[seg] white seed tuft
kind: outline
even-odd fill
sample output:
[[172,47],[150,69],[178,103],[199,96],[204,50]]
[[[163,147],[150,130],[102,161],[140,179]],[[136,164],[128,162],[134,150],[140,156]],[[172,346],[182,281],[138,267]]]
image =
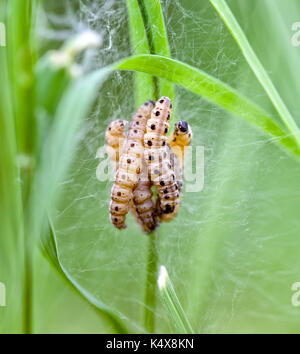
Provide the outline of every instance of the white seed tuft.
[[102,39],[100,35],[94,31],[88,30],[81,33],[72,41],[68,47],[68,50],[70,50],[72,56],[74,56],[89,48],[95,48],[99,47],[102,43]]
[[168,278],[168,273],[165,266],[162,265],[160,268],[160,270],[158,280],[158,286],[160,290],[163,290],[166,286]]

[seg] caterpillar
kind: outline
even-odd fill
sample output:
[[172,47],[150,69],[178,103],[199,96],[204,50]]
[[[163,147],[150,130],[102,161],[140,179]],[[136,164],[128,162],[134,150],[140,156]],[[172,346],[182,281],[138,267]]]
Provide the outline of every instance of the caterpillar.
[[[178,188],[180,194],[182,189],[183,169],[185,151],[185,147],[189,145],[191,141],[192,137],[192,132],[191,128],[186,121],[179,121],[175,126],[174,130],[170,136],[168,140],[168,147],[172,150],[169,152],[171,163],[175,172]],[[157,203],[157,207],[158,213],[163,221],[168,221],[172,220],[179,208],[179,202],[175,208],[175,212],[170,214],[165,215],[161,212],[162,208],[161,204],[161,200],[162,199],[158,198]]]
[[[130,208],[136,220],[144,231],[148,233],[154,230],[157,226],[157,219],[155,211],[155,206],[152,200],[151,184],[148,173],[147,167],[144,162],[139,182],[133,192],[133,199],[131,203]],[[120,152],[122,150],[124,139],[124,130],[128,122],[123,120],[115,120],[108,127],[105,134],[107,145],[107,152],[112,162],[115,162],[116,168],[118,168]]]
[[[144,150],[143,141],[147,122],[150,117],[155,102],[150,101],[146,101],[135,113],[130,124],[119,161],[119,165],[116,174],[114,183],[111,191],[110,214],[110,218],[115,227],[122,229],[126,227],[125,222],[126,216],[132,203],[132,200],[136,200],[139,204],[143,204],[149,197],[149,193],[147,194],[147,198],[143,199],[140,192],[145,190],[146,184],[142,186],[142,191],[139,187],[136,192],[135,190],[144,175],[143,170],[143,154]],[[147,212],[147,208],[143,209],[139,206],[135,210],[139,218],[148,216]],[[146,206],[150,208],[150,202]],[[151,223],[150,227],[154,227]]]
[[115,163],[115,170],[119,169],[118,168],[120,155],[120,151],[122,150],[125,136],[124,135],[125,128],[128,123],[128,121],[124,120],[116,120],[109,124],[109,125],[107,129],[106,128],[105,139],[107,144],[106,146],[106,150],[109,157],[111,161]]
[[168,131],[172,105],[171,101],[168,97],[162,96],[157,102],[151,114],[151,118],[147,122],[147,128],[146,133],[144,136],[144,144],[145,148],[144,152],[144,156],[148,166],[151,180],[156,187],[158,192],[157,209],[159,217],[162,221],[170,221],[174,217],[178,210],[180,197],[180,187],[175,176],[175,171],[174,158],[172,162],[171,149],[167,144],[167,139],[166,135]]
[[185,147],[189,145],[192,139],[192,132],[191,128],[187,122],[185,121],[179,121],[179,122],[175,124],[175,126],[174,130],[170,136],[168,140],[168,144],[172,149],[173,152],[176,156],[179,161],[181,168],[183,168],[185,149]]

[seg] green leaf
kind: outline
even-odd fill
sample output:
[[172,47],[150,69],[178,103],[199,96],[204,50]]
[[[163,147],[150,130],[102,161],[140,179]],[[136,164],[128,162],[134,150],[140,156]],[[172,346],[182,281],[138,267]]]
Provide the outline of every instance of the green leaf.
[[252,48],[239,24],[227,4],[225,0],[209,0],[216,9],[236,41],[249,65],[272,102],[282,120],[288,129],[293,135],[297,141],[297,142],[300,147],[300,133],[299,128],[290,113],[269,76]]
[[62,277],[66,282],[75,291],[95,309],[100,315],[105,317],[113,326],[116,332],[117,333],[124,334],[128,333],[128,330],[121,319],[121,315],[103,303],[82,287],[74,278],[63,265],[60,259],[55,230],[54,225],[50,217],[49,219],[49,228],[48,232],[43,233],[42,242],[42,249],[47,259],[51,261],[51,263],[56,270]]
[[115,64],[115,69],[127,70],[131,70],[144,72],[164,78],[185,88],[197,94],[218,105],[237,116],[252,124],[277,142],[279,146],[284,147],[286,151],[300,158],[300,150],[297,143],[292,136],[289,136],[283,128],[265,111],[233,88],[201,70],[176,60],[154,55],[141,55],[136,57],[127,58],[120,62]]

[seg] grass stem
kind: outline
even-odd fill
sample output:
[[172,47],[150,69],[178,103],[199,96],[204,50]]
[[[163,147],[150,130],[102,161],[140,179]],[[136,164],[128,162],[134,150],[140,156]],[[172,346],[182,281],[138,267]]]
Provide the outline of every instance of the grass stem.
[[147,268],[146,285],[144,322],[145,326],[148,333],[155,333],[155,317],[156,297],[156,293],[157,285],[156,287],[157,275],[157,266],[158,256],[156,246],[157,236],[155,232],[149,236]]
[[32,252],[28,244],[26,244],[25,251],[25,263],[24,286],[24,318],[23,329],[25,334],[33,334],[33,267]]
[[[150,53],[167,57],[171,57],[170,48],[169,46],[167,32],[164,19],[163,11],[160,0],[138,0],[140,8],[141,13],[143,18],[145,30],[148,38]],[[167,96],[171,99],[173,106],[171,121],[169,122],[170,126],[169,132],[172,130],[175,117],[176,116],[175,91],[173,83],[169,81],[155,75],[154,81],[155,93],[155,100],[162,96]]]
[[[130,35],[132,50],[134,55],[144,54],[148,54],[153,51],[153,41],[151,28],[147,24],[146,11],[142,1],[136,0],[127,0],[127,6],[129,18]],[[156,247],[156,233],[149,235],[148,246],[147,272],[145,288],[146,290],[145,297],[145,305],[144,322],[146,331],[153,334],[155,330],[155,314],[156,292],[157,262],[158,257]],[[135,74],[135,106],[138,107],[144,102],[150,99],[154,99],[157,100],[159,94],[158,81],[156,77],[145,73],[137,72]]]

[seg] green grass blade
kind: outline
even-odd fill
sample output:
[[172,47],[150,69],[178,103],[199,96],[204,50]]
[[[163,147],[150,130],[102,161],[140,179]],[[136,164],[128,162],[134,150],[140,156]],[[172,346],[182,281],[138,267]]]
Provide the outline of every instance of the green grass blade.
[[22,196],[24,208],[25,265],[24,267],[25,271],[24,316],[25,320],[24,325],[24,330],[27,334],[32,332],[32,295],[31,291],[32,287],[32,270],[31,261],[34,247],[31,243],[31,239],[27,232],[27,207],[32,185],[32,179],[34,172],[33,156],[35,151],[36,137],[35,102],[34,88],[35,84],[33,69],[34,65],[35,57],[34,45],[32,36],[33,32],[33,26],[32,21],[35,14],[35,2],[28,0],[19,1],[17,0],[12,0],[7,3],[8,25],[8,40],[9,68],[13,97],[13,103],[17,144],[18,149],[23,159],[24,163],[20,165],[20,177],[22,181]]
[[240,48],[246,60],[262,86],[266,92],[287,128],[294,136],[300,147],[300,132],[297,125],[270,78],[251,46],[239,24],[225,1],[226,0],[209,0],[216,9],[233,36]]
[[[34,78],[33,69],[35,57],[33,49],[32,34],[33,30],[32,25],[32,18],[34,14],[35,4],[30,0],[10,0],[8,3],[7,14],[8,12],[8,49],[10,65],[9,69],[14,97],[15,121],[18,147],[21,152],[26,154],[31,155],[35,147],[35,130],[34,107]],[[23,189],[29,188],[30,180],[25,185]]]
[[[170,51],[163,13],[160,2],[159,0],[140,0],[140,4],[144,14],[145,21],[145,25],[148,32],[148,36],[150,44],[151,53],[154,54],[163,56],[170,57]],[[159,80],[159,96],[166,95],[172,99],[174,94],[174,90],[173,86],[170,82],[163,80]]]
[[[139,0],[139,2],[143,16],[144,16],[144,22],[148,37],[150,48],[151,54],[162,55],[160,56],[171,57],[164,17],[161,5],[160,0]],[[157,83],[158,86],[157,91],[157,97],[154,97],[157,99],[162,96],[168,96],[172,100],[173,104],[173,112],[172,117],[170,123],[171,131],[174,123],[175,111],[176,106],[175,102],[175,98],[174,85],[167,80],[160,78]]]
[[158,234],[158,230],[152,234],[148,236],[148,251],[147,268],[146,281],[145,304],[145,308],[144,319],[145,327],[148,333],[155,333],[155,312],[156,308],[157,288],[156,283],[157,279],[158,265],[157,266],[158,258],[158,251],[157,246]]
[[128,330],[122,320],[121,315],[97,299],[91,294],[82,287],[72,276],[63,265],[61,262],[57,244],[56,234],[55,230],[54,225],[51,219],[49,217],[49,232],[44,233],[42,239],[42,250],[47,259],[49,260],[56,270],[62,277],[66,282],[75,291],[97,311],[100,315],[105,317],[113,326],[116,332],[120,334],[127,334]]
[[170,52],[167,35],[162,8],[161,7],[160,0],[139,0],[140,5],[144,14],[145,20],[145,24],[146,28],[149,32],[150,44],[151,52],[160,55],[170,57]]
[[[140,8],[137,0],[127,0],[127,6],[129,18],[129,22],[130,36],[132,51],[134,55],[149,54],[150,52],[148,41]],[[146,101],[150,99],[154,99],[154,93],[155,89],[154,84],[153,77],[150,75],[142,73],[136,73],[135,78],[135,104],[137,108]]]
[[[17,162],[17,151],[11,90],[8,75],[8,65],[6,48],[0,47],[0,74],[1,78],[0,93],[0,273],[1,291],[3,291],[3,283],[6,290],[6,307],[0,306],[0,333],[23,333],[24,313],[22,310],[22,306],[24,286],[24,239],[21,187]],[[0,21],[6,22],[2,16],[3,12],[0,13]],[[0,10],[2,10],[3,2],[0,2]],[[4,294],[0,294],[1,299]]]
[[165,267],[161,265],[158,281],[158,285],[162,299],[167,309],[172,323],[174,327],[179,333],[184,334],[193,334],[194,332],[184,311],[181,305],[167,271]]
[[164,78],[185,88],[207,99],[207,100],[220,106],[229,112],[243,119],[258,128],[275,141],[286,150],[299,158],[300,156],[300,150],[297,143],[294,138],[287,133],[269,114],[257,105],[228,85],[201,70],[176,60],[170,59],[165,57],[150,55],[141,55],[136,57],[127,58],[114,65],[115,69],[141,71]]

